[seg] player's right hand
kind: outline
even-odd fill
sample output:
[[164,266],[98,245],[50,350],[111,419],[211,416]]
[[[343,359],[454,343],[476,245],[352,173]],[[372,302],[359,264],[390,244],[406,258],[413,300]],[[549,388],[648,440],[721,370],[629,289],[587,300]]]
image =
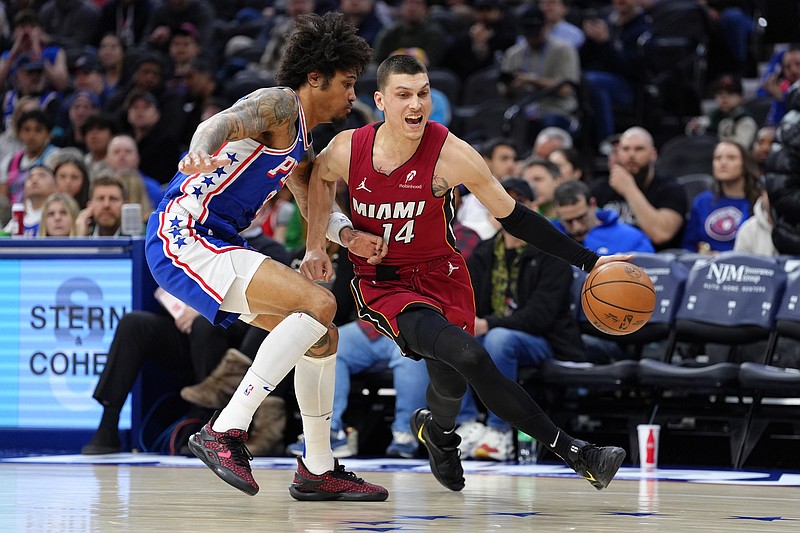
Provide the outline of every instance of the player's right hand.
[[181,160],[178,165],[178,169],[182,174],[190,175],[200,173],[210,172],[227,165],[231,162],[228,157],[220,156],[211,156],[203,150],[194,150],[187,153]]

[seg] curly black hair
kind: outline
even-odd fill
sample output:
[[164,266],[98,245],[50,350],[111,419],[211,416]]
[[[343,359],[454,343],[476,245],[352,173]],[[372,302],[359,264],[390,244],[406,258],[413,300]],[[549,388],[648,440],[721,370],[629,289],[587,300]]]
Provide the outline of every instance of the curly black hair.
[[294,89],[300,88],[307,80],[307,75],[315,70],[323,75],[325,86],[334,77],[337,71],[362,73],[372,57],[372,50],[364,39],[356,35],[356,28],[344,19],[343,14],[330,12],[322,16],[311,14],[299,16],[295,22],[293,31],[288,40],[275,76],[278,84]]

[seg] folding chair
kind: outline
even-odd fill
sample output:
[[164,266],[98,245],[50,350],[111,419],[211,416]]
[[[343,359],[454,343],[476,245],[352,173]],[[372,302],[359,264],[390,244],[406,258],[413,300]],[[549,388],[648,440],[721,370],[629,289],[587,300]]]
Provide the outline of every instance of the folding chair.
[[[769,339],[774,324],[775,310],[785,287],[786,275],[776,259],[727,251],[705,261],[697,261],[690,270],[681,303],[676,313],[673,342],[667,349],[663,360],[642,359],[639,364],[639,381],[642,386],[650,387],[653,404],[649,419],[662,423],[662,437],[672,432],[677,437],[684,428],[707,434],[730,437],[731,458],[736,457],[744,435],[744,407],[739,392],[739,356],[742,346]],[[706,347],[710,344],[727,346],[726,354],[721,362],[714,362],[706,353],[694,358],[675,357],[677,342],[695,343]],[[729,403],[728,396],[737,396],[738,401]]]
[[800,409],[795,402],[785,401],[790,398],[797,399],[800,395],[800,371],[797,367],[797,362],[786,364],[780,360],[779,340],[786,339],[795,342],[800,341],[800,268],[794,263],[788,272],[786,290],[776,313],[774,328],[762,363],[745,362],[741,364],[739,371],[739,382],[743,390],[752,392],[752,399],[745,423],[745,435],[738,453],[734,458],[734,467],[741,468],[764,434],[770,423],[785,422],[792,426],[794,439],[800,434]]

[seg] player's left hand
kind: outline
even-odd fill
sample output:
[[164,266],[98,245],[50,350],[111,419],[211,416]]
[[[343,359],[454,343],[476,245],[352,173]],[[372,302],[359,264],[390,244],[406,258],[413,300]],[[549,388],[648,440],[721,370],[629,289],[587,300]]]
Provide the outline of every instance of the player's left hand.
[[330,258],[325,250],[307,250],[299,268],[301,273],[307,278],[313,281],[322,281],[327,282],[331,280],[334,273]]
[[593,270],[597,269],[603,265],[608,263],[618,261],[622,261],[627,262],[633,259],[633,254],[615,254],[611,255],[600,256]]
[[348,249],[356,255],[366,258],[369,264],[376,265],[380,263],[388,252],[388,247],[382,237],[369,233],[348,228],[341,231],[342,242],[346,244]]

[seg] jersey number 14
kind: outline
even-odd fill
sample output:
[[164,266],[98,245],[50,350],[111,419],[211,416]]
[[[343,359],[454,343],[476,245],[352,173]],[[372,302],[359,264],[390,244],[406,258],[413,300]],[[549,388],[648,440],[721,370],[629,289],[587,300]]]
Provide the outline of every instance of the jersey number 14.
[[402,242],[407,244],[411,242],[415,235],[414,232],[414,219],[410,219],[405,222],[396,233],[393,234],[394,223],[385,223],[382,225],[384,230],[383,235],[383,239],[387,244],[393,240],[396,242]]

